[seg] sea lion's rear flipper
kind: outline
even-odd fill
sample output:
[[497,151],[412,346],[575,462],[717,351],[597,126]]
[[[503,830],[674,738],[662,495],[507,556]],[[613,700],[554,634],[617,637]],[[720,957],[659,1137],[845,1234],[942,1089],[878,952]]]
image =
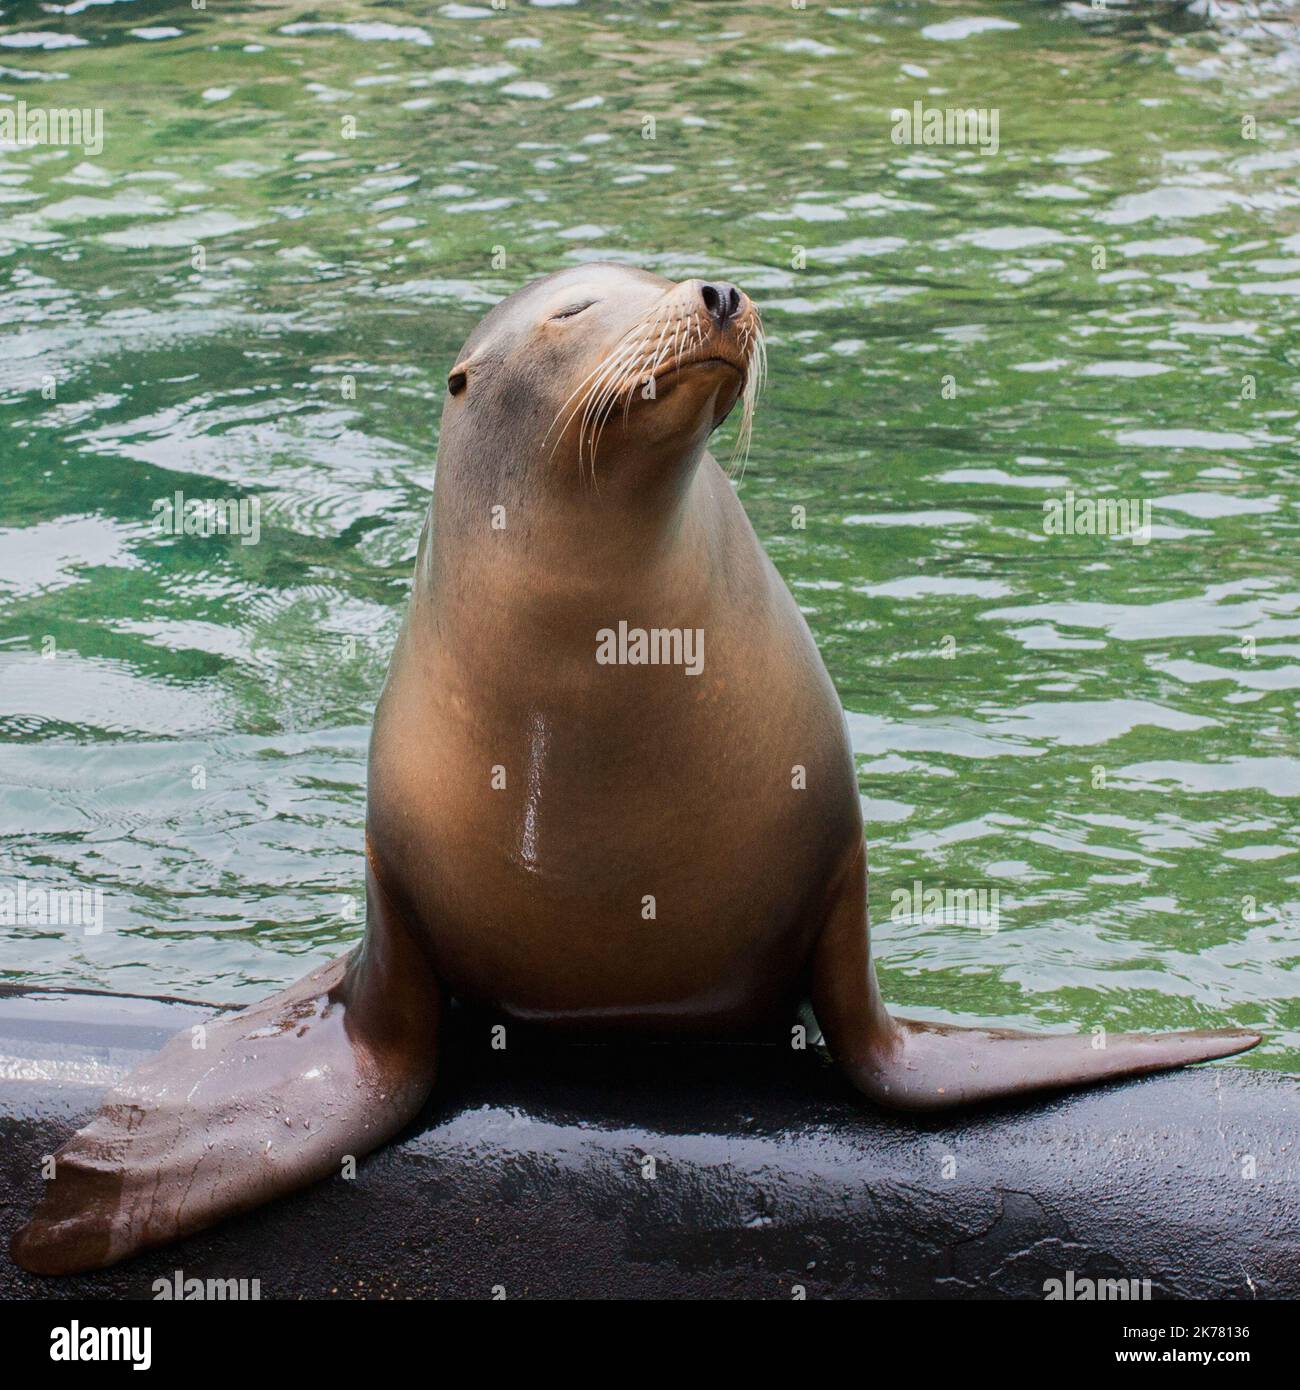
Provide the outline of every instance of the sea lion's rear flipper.
[[1199,1030],[1159,1034],[1122,1033],[1106,1037],[1076,1034],[1031,1034],[1006,1030],[946,1026],[894,1018],[887,1039],[872,1038],[862,1047],[847,1046],[837,1060],[857,1089],[884,1108],[919,1112],[1096,1083],[1223,1057],[1247,1050],[1261,1041],[1257,1035],[1235,1030]]
[[1258,1034],[1236,1030],[1201,1030],[1162,1034],[1030,1034],[1008,1030],[953,1027],[891,1017],[880,998],[867,935],[865,855],[859,855],[845,871],[813,959],[812,1006],[835,1061],[857,1089],[881,1106],[903,1111],[932,1111],[986,1100],[1032,1094],[1157,1071],[1244,1052],[1261,1041]]
[[347,1156],[358,1158],[383,1143],[415,1115],[434,1084],[440,990],[424,957],[368,869],[368,924],[365,944],[268,1000],[180,1034],[109,1093],[96,1116],[55,1154],[55,1172],[32,1219],[13,1237],[14,1260],[33,1272],[57,1275],[105,1267],[145,1248],[173,1240],[338,1172]]

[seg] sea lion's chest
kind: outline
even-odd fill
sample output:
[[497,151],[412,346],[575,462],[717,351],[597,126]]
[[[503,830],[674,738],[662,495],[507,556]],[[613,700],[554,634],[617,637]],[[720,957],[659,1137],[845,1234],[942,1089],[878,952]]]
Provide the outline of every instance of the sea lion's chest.
[[688,1023],[763,1012],[796,980],[816,930],[822,889],[845,846],[861,834],[856,786],[838,702],[806,630],[792,605],[739,623],[705,619],[694,673],[685,663],[639,661],[630,636],[612,627],[610,663],[597,660],[598,628],[586,656],[544,642],[518,653],[509,670],[463,669],[434,649],[400,651],[377,719],[371,769],[370,838],[432,948],[436,969],[455,991],[528,1017],[628,1019],[643,1028],[667,1014],[674,1032]]

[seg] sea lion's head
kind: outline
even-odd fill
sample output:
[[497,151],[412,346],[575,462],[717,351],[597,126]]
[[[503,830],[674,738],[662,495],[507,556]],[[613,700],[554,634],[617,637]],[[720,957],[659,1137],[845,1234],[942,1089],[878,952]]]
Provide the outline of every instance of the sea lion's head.
[[595,263],[564,270],[530,283],[494,307],[472,332],[449,375],[440,446],[457,459],[469,458],[496,481],[544,477],[559,484],[595,488],[646,478],[680,477],[700,457],[706,440],[743,397],[745,405],[738,448],[744,448],[764,365],[762,326],[749,297],[730,283],[692,279],[679,282],[617,264]]

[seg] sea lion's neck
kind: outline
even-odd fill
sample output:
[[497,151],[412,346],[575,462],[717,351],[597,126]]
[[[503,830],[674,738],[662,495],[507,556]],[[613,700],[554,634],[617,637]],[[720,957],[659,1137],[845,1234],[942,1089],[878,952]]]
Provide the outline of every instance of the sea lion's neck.
[[709,477],[693,467],[686,478],[655,488],[621,489],[609,482],[579,487],[520,487],[509,500],[494,502],[480,488],[464,487],[454,473],[439,473],[416,574],[415,599],[437,615],[438,623],[455,622],[463,609],[468,623],[483,612],[516,613],[535,624],[546,610],[559,615],[576,607],[676,602],[687,589],[700,596],[699,574],[707,568],[711,511],[716,509]]

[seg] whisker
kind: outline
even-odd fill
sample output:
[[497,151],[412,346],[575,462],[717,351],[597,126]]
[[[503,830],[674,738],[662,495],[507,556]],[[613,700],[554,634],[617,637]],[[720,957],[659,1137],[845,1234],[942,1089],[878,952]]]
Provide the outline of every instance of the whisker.
[[[547,433],[548,438],[571,401],[579,397],[565,418],[551,452],[553,456],[563,436],[575,418],[581,417],[578,432],[578,464],[581,475],[584,446],[595,403],[609,382],[617,380],[618,373],[637,358],[639,343],[635,336],[642,326],[638,324],[631,327],[599,364],[583,381],[561,408]],[[592,459],[592,480],[594,485],[594,445]]]
[[[543,439],[549,438],[565,411],[577,398],[582,397],[564,422],[560,432],[561,436],[568,427],[595,385],[596,380],[602,377],[623,353],[633,345],[632,340],[640,325],[633,325],[613,347],[606,356],[582,381],[561,407]],[[552,449],[552,455],[559,442],[558,438]]]
[[759,396],[765,383],[767,367],[765,337],[761,321],[755,310],[752,327],[747,323],[742,348],[746,356],[748,369],[742,395],[742,410],[735,443],[729,465],[729,475],[735,479],[743,478],[752,441],[753,422]]
[[[597,489],[596,461],[604,431],[621,404],[624,425],[628,422],[638,388],[645,391],[668,362],[679,372],[688,359],[702,358],[710,341],[706,321],[699,310],[684,310],[680,304],[658,306],[624,333],[560,406],[542,440],[557,436],[551,450],[552,457],[576,420],[578,475]],[[740,327],[740,352],[746,366],[739,426],[728,466],[731,477],[743,477],[752,441],[753,419],[767,376],[766,342],[761,320],[754,310]]]

